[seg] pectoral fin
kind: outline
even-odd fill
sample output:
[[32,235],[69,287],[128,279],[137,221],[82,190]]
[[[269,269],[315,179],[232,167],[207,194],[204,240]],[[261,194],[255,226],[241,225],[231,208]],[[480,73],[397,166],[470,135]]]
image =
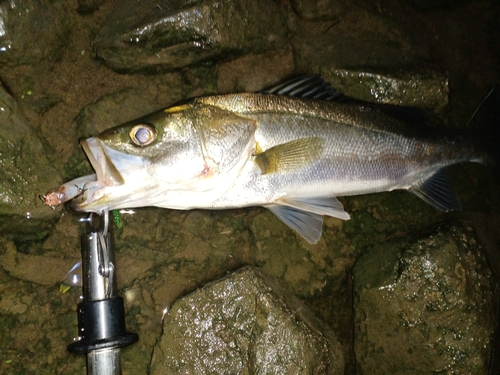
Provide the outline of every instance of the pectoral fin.
[[277,201],[275,205],[265,206],[289,227],[295,230],[311,244],[316,244],[321,237],[323,221],[322,215],[326,215],[336,217],[345,220],[350,218],[349,214],[344,211],[341,203],[334,197],[317,197],[313,198],[284,198]]
[[460,203],[453,190],[448,177],[444,171],[438,171],[428,179],[421,183],[411,187],[409,191],[436,208],[443,211],[460,211],[461,208]]
[[282,173],[300,170],[300,169],[310,165],[319,158],[323,150],[324,140],[318,137],[305,138],[299,139],[290,142],[275,146],[265,151],[256,154],[254,160],[261,170],[263,174],[274,173]]

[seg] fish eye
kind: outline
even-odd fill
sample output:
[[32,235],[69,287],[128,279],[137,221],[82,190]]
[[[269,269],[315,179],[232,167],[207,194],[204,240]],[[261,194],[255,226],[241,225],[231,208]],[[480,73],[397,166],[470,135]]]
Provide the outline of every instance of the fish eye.
[[156,139],[157,135],[157,130],[153,126],[145,124],[140,124],[132,127],[129,133],[130,138],[136,145],[141,146],[146,146],[152,143]]

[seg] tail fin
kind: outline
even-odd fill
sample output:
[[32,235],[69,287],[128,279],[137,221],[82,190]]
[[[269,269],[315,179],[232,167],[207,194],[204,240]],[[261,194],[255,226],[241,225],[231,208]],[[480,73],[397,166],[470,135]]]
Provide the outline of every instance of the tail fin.
[[483,164],[493,166],[497,169],[500,168],[500,87],[497,85],[492,88],[479,105],[472,116],[467,126],[472,131],[474,131],[476,140],[476,148],[478,152],[478,160],[473,160]]

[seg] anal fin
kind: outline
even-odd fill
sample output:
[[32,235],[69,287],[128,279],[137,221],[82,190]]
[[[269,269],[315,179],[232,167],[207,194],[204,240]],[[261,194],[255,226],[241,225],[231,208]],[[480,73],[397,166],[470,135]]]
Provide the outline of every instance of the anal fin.
[[411,187],[409,191],[441,211],[460,211],[461,207],[460,203],[454,192],[448,177],[444,171],[440,170],[426,180],[421,183]]

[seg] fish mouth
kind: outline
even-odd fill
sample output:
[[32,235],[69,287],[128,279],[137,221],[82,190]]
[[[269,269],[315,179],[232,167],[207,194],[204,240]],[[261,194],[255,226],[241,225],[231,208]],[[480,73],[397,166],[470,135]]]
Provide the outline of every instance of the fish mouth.
[[117,167],[117,161],[127,158],[129,155],[114,150],[107,146],[99,139],[94,137],[83,139],[79,142],[96,173],[81,179],[86,182],[80,188],[82,193],[71,201],[71,208],[76,211],[80,211],[101,213],[104,210],[109,208],[107,202],[107,191],[125,184],[125,180],[122,174]]
[[105,145],[98,138],[93,137],[86,139],[82,139],[80,143],[83,149],[96,173],[97,181],[103,186],[118,186],[124,184],[124,179],[113,162],[113,158],[110,155],[110,148]]

